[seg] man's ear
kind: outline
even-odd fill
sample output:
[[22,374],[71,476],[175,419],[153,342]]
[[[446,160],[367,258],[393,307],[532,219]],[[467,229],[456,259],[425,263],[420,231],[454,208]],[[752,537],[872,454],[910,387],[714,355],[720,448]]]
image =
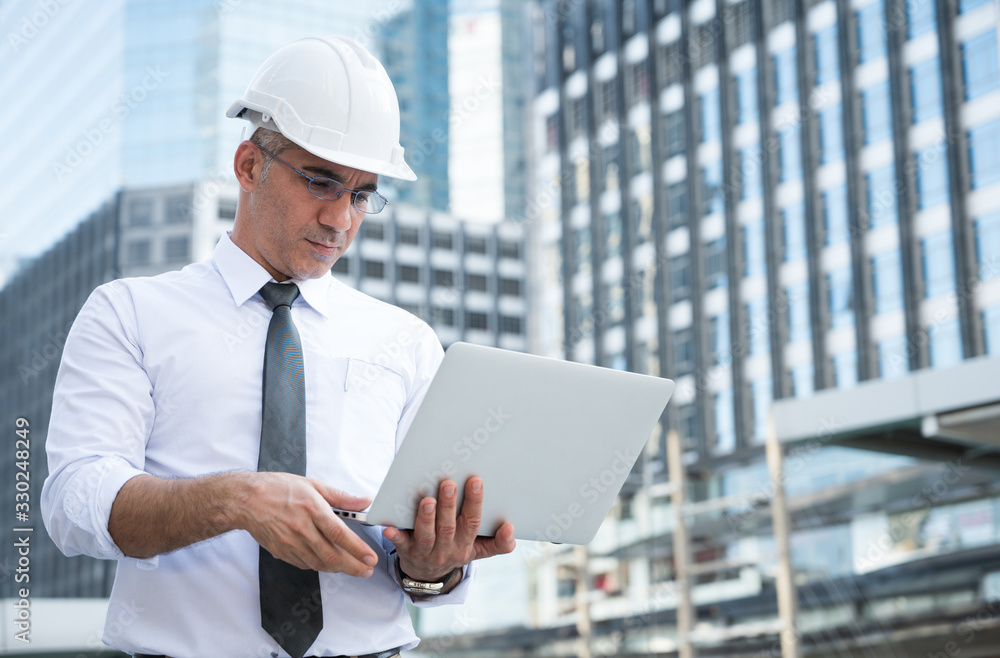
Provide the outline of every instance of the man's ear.
[[234,172],[238,183],[243,191],[248,192],[254,191],[260,181],[260,176],[263,166],[263,154],[257,146],[248,139],[239,144],[234,157]]

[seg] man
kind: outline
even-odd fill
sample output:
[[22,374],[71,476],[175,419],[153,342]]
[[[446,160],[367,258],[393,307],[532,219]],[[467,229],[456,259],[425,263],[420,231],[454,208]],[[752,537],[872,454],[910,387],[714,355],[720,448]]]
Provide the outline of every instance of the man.
[[513,527],[504,523],[493,537],[478,537],[483,487],[478,477],[464,483],[464,505],[457,510],[457,483],[442,481],[437,496],[420,501],[413,531],[346,525],[329,507],[364,510],[384,476],[443,355],[430,327],[403,311],[356,292],[327,274],[350,244],[366,214],[380,211],[386,201],[376,191],[379,175],[415,180],[401,153],[397,97],[383,68],[362,46],[346,38],[301,39],[270,56],[228,114],[250,120],[257,129],[236,151],[233,168],[241,189],[233,232],[222,238],[210,260],[156,277],[118,280],[97,288],[81,311],[69,335],[57,379],[47,445],[50,472],[41,499],[47,530],[64,553],[119,560],[107,618],[134,621],[109,625],[104,641],[129,653],[178,657],[392,655],[417,643],[403,598],[428,606],[465,600],[474,560],[514,549]]

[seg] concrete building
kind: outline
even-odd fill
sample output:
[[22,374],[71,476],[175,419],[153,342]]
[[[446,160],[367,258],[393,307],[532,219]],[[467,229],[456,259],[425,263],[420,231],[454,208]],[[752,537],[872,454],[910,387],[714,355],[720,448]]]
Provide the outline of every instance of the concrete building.
[[[609,520],[587,550],[539,546],[531,559],[530,617],[518,626],[443,633],[423,646],[439,655],[498,656],[514,651],[551,655],[945,655],[966,638],[976,655],[996,655],[1000,518],[995,480],[996,376],[1000,370],[1000,66],[997,54],[998,6],[987,0],[595,0],[587,3],[539,2],[534,17],[535,82],[528,215],[533,227],[533,352],[677,379],[677,391]],[[980,413],[993,434],[971,438],[940,420]],[[772,405],[785,458],[768,466],[765,450]],[[950,391],[946,403],[926,408],[928,391]],[[984,615],[982,630],[972,630],[963,619]],[[676,456],[667,457],[671,431],[679,437]],[[798,641],[781,653],[785,635]]]

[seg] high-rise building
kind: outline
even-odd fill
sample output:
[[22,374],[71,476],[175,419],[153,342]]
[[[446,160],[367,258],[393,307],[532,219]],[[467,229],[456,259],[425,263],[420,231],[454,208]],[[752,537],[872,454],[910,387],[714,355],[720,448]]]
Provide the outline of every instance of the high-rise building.
[[452,0],[449,33],[450,152],[449,167],[452,213],[474,220],[492,222],[507,218],[524,218],[525,156],[527,145],[525,138],[527,86],[524,77],[529,52],[524,49],[529,6],[518,0]]
[[385,181],[394,193],[392,197],[400,201],[443,211],[450,210],[450,189],[448,177],[451,140],[449,121],[449,39],[448,30],[449,0],[422,0],[395,14],[386,24],[380,36],[383,52],[382,61],[395,86],[400,108],[400,144],[405,148],[407,160],[418,176],[417,182]]
[[[683,641],[696,644],[700,655],[779,655],[778,631],[786,627],[812,655],[874,651],[873,655],[948,655],[966,617],[997,607],[1000,506],[989,434],[946,428],[938,409],[921,417],[932,401],[981,419],[996,437],[999,396],[983,401],[977,390],[1000,368],[1000,65],[997,53],[999,8],[988,0],[599,0],[578,2],[537,2],[534,22],[535,82],[528,208],[533,230],[533,352],[677,379],[677,391],[606,525],[586,554],[555,547],[533,565],[532,628],[481,630],[424,644],[441,654],[490,656],[509,649],[554,655],[677,655]],[[682,572],[668,469],[667,430],[677,431],[690,504],[682,509],[692,565]],[[774,483],[764,450],[773,407],[779,439],[812,426],[815,440],[787,455],[785,475]],[[685,640],[678,631],[685,583],[693,584],[692,629]],[[798,623],[789,629],[779,599],[798,588]],[[985,654],[997,653],[997,641],[978,631],[967,638]],[[790,537],[778,526],[791,519]]]

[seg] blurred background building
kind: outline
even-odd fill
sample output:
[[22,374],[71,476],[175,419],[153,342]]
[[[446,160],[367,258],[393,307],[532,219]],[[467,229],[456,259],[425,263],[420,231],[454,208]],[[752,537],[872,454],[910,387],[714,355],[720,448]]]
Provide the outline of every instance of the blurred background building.
[[[996,481],[1000,406],[1000,9],[994,0],[508,0],[385,2],[336,10],[321,2],[115,0],[100,7],[71,3],[0,2],[4,97],[19,99],[0,131],[15,157],[0,166],[0,270],[1,418],[31,417],[33,492],[44,478],[44,433],[59,354],[71,321],[93,287],[114,277],[159,273],[207,257],[236,212],[230,158],[242,128],[223,114],[262,60],[277,47],[305,33],[335,32],[356,38],[382,56],[399,90],[408,158],[423,180],[394,189],[388,209],[367,223],[333,275],[428,319],[444,343],[467,340],[677,379],[677,392],[596,540],[583,549],[523,541],[515,555],[484,562],[469,604],[414,612],[426,655],[780,656],[779,631],[790,627],[797,641],[783,655],[1000,656],[1000,485]],[[39,598],[106,596],[114,565],[59,555],[41,534],[35,548]],[[785,472],[769,469],[765,446],[772,412]],[[1,595],[12,596],[12,561],[7,553],[0,569]],[[14,463],[4,460],[0,488],[14,494]]]

